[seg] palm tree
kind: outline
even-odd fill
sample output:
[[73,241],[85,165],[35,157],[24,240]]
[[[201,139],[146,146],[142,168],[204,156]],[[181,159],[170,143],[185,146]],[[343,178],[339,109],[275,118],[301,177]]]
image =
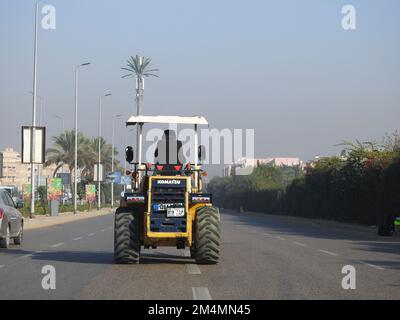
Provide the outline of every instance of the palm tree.
[[[101,148],[101,156],[103,167],[104,172],[111,172],[112,164],[112,145],[107,143],[103,137],[100,138]],[[83,175],[89,177],[90,179],[94,177],[94,163],[98,163],[96,160],[98,156],[98,143],[99,139],[98,137],[90,139],[88,147],[90,148],[91,152],[97,156],[92,160],[93,165],[89,166],[84,169]],[[114,160],[117,169],[119,166],[119,162],[116,160]],[[118,155],[117,149],[114,149],[114,155]]]
[[131,56],[127,61],[126,67],[120,69],[130,72],[122,77],[124,78],[127,77],[136,76],[136,97],[137,111],[137,115],[141,115],[141,104],[144,92],[144,77],[159,77],[153,72],[158,72],[160,69],[152,69],[151,63],[151,59],[143,56],[136,55],[135,57]]
[[[46,158],[47,160],[44,165],[47,166],[54,164],[56,165],[53,175],[55,176],[57,172],[63,165],[67,165],[70,173],[72,173],[74,169],[74,164],[75,158],[74,154],[75,148],[75,130],[66,131],[57,136],[53,136],[53,148],[47,149],[46,152]],[[95,158],[95,154],[92,150],[89,145],[89,141],[80,131],[78,134],[78,164],[77,162],[78,168],[84,169],[83,168],[91,167],[93,162]],[[72,179],[70,179],[70,186],[72,191]]]
[[[126,67],[124,67],[121,69],[130,72],[122,77],[124,78],[127,77],[136,76],[136,97],[137,115],[141,115],[141,103],[143,98],[144,92],[144,77],[159,77],[153,72],[158,72],[160,69],[152,69],[151,63],[151,59],[143,56],[136,55],[135,57],[131,56],[127,61]],[[137,163],[140,156],[141,152],[139,140],[139,126],[137,126],[136,145],[138,149],[136,157]],[[140,180],[140,174],[139,176],[139,182]]]

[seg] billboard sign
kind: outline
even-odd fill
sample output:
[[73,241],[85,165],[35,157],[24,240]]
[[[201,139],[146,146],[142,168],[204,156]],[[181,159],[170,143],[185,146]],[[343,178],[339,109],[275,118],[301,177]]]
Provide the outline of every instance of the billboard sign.
[[121,184],[121,172],[110,172],[109,174],[108,172],[107,178],[107,182],[111,183],[120,184]]
[[[43,164],[45,161],[45,153],[46,127],[34,127],[22,126],[22,154],[21,159],[22,163],[27,164]],[[32,147],[32,136],[34,143]],[[33,132],[31,131],[33,127]]]
[[94,166],[94,181],[97,182],[101,181],[100,182],[104,181],[103,166],[104,165],[100,163],[100,166],[97,162]]
[[90,203],[92,203],[96,201],[96,186],[92,184],[87,184],[85,187],[85,199]]
[[48,201],[52,201],[54,200],[58,201],[61,199],[62,193],[62,179],[60,178],[48,178],[47,181],[47,199]]

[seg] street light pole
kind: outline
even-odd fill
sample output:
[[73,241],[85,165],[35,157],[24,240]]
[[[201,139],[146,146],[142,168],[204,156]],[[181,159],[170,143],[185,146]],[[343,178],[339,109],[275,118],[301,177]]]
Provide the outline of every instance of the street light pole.
[[[37,99],[39,99],[39,105],[38,112],[36,112],[38,120],[39,121],[35,121],[38,122],[40,127],[42,124],[42,108],[43,100],[44,100],[42,96],[37,94],[36,95]],[[29,93],[33,95],[34,94],[31,90]]]
[[[137,112],[137,116],[141,116],[141,105],[144,92],[144,80],[142,76],[138,75],[136,78],[136,98]],[[141,136],[142,134],[142,128],[141,124],[137,124],[136,146],[137,150],[136,161],[137,162],[139,167],[141,166],[142,146]],[[136,189],[139,189],[141,180],[141,171],[138,171],[138,174],[136,182]],[[140,64],[142,64],[142,58],[144,57],[140,57]]]
[[[112,173],[114,173],[114,161],[115,155],[114,151],[115,139],[115,120],[123,115],[121,114],[117,114],[119,115],[115,115],[113,119],[112,138],[112,165],[111,163],[112,168],[111,169]],[[113,208],[114,202],[114,181],[112,181],[111,184],[111,208]]]
[[34,158],[35,147],[35,143],[34,139],[35,135],[36,117],[36,109],[37,97],[36,93],[37,87],[37,49],[38,27],[39,5],[40,0],[36,2],[35,9],[35,24],[34,47],[34,58],[33,81],[33,110],[32,119],[31,142],[30,158],[31,166],[31,197],[30,214],[30,218],[33,218],[35,211],[35,166],[33,156]]
[[98,163],[97,170],[98,190],[98,197],[97,206],[99,211],[101,207],[101,188],[100,173],[101,153],[101,124],[102,116],[101,118],[102,108],[102,99],[103,97],[107,97],[113,95],[110,93],[104,95],[99,97],[99,114],[98,133]]
[[[34,112],[39,115],[36,117],[38,118],[37,121],[35,119],[35,123],[39,122],[39,126],[42,126],[42,111],[43,97],[40,95],[36,94],[37,99],[39,99],[39,105],[38,112]],[[35,171],[34,169],[35,175],[37,171],[37,175],[35,176],[36,190],[40,185],[41,168],[40,165],[35,165]],[[31,90],[31,92],[28,92],[33,95],[34,94]]]
[[78,168],[77,161],[78,137],[78,74],[79,68],[85,66],[90,65],[90,62],[86,63],[84,63],[79,65],[75,67],[75,139],[74,170],[74,194],[73,198],[74,206],[74,214],[78,213],[77,212],[77,172]]

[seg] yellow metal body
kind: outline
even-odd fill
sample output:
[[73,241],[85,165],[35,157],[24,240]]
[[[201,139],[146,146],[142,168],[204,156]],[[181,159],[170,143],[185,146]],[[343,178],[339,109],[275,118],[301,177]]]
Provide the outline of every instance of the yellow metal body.
[[[147,202],[144,207],[142,206],[138,208],[140,215],[144,217],[143,224],[143,236],[142,240],[144,246],[176,246],[178,239],[180,241],[184,240],[185,246],[189,247],[192,245],[193,237],[193,227],[196,216],[196,210],[201,207],[206,206],[211,206],[211,204],[205,203],[189,204],[189,195],[190,191],[194,191],[190,183],[190,177],[184,176],[148,176],[144,178],[142,192],[147,192]],[[186,180],[185,209],[187,216],[187,223],[186,232],[152,232],[150,226],[150,216],[152,201],[151,197],[152,195],[152,181],[155,179],[167,179]],[[145,212],[140,212],[142,209]]]

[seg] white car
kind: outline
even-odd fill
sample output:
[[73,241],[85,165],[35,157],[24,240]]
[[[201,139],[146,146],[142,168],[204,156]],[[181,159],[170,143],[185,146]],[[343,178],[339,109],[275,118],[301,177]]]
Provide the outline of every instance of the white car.
[[18,202],[16,206],[14,202],[9,193],[5,190],[0,189],[0,248],[8,248],[12,238],[15,245],[22,245],[23,235],[23,228],[24,220],[22,215],[18,209],[22,207],[22,202]]

